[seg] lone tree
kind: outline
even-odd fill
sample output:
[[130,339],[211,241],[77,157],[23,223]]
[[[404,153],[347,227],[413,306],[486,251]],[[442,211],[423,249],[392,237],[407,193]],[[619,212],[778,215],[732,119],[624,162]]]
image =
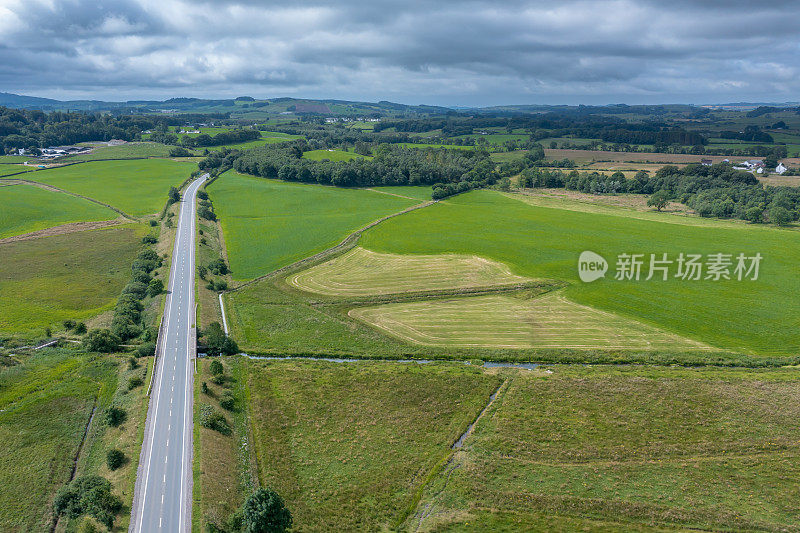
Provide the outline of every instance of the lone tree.
[[654,193],[648,198],[647,202],[647,206],[652,207],[656,207],[657,211],[661,211],[663,209],[668,205],[669,201],[669,197],[666,191],[660,190]]
[[262,488],[250,495],[243,505],[242,510],[242,530],[247,533],[282,533],[292,526],[292,517],[290,512],[286,507],[281,497],[271,489]]

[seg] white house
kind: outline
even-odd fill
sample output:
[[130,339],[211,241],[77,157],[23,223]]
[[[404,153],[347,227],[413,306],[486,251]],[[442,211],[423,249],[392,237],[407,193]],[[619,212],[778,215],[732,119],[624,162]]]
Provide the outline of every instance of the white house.
[[784,174],[788,169],[782,162],[780,162],[775,169],[775,173],[779,174],[780,175]]

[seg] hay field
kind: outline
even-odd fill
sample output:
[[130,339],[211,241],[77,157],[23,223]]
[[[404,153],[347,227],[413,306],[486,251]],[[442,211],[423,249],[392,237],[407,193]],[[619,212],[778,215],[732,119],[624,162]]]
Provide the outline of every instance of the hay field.
[[528,282],[530,278],[515,275],[505,265],[479,257],[452,254],[432,255],[408,255],[377,253],[357,247],[343,255],[294,275],[287,279],[290,284],[308,292],[333,296],[367,296],[408,292],[513,285]]
[[502,295],[495,295],[387,304],[373,307],[356,308],[348,312],[350,316],[363,321],[395,337],[414,343],[435,346],[503,348],[571,348],[575,349],[698,350],[710,349],[702,344],[636,321],[571,302],[558,291],[534,299],[523,299]]

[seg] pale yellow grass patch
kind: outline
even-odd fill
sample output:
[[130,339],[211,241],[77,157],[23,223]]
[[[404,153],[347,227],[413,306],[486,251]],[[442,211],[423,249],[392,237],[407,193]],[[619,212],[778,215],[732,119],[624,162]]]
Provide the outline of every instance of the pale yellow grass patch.
[[513,348],[634,349],[712,349],[703,344],[628,318],[571,302],[559,293],[550,293],[538,298],[525,300],[503,295],[482,296],[390,304],[352,309],[349,315],[397,338],[414,343],[433,346]]
[[357,247],[342,256],[300,272],[286,279],[291,285],[309,292],[333,296],[363,296],[389,294],[413,291],[424,291],[514,285],[529,282],[530,278],[515,275],[503,264],[475,256],[450,254],[442,255],[404,255],[379,253]]

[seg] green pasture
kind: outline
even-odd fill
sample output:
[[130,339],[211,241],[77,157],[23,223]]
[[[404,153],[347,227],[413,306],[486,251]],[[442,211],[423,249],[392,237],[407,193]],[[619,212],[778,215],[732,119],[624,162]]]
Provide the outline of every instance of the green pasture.
[[165,204],[170,186],[179,186],[197,168],[194,163],[157,159],[140,160],[89,162],[36,172],[36,180],[71,192],[86,196],[115,207],[133,216],[142,216],[159,212]]
[[260,481],[281,494],[292,513],[296,531],[369,531],[392,530],[414,506],[414,498],[425,482],[450,454],[450,447],[478,414],[500,382],[496,377],[484,374],[480,369],[459,364],[345,363],[288,361],[248,361],[249,413]]
[[798,377],[793,370],[762,371],[567,367],[554,367],[551,374],[523,371],[506,373],[508,382],[443,472],[429,483],[416,511],[406,524],[407,529],[442,531],[662,531],[666,530],[759,531],[792,531],[800,521],[798,467]]
[[315,150],[304,152],[303,157],[310,160],[317,161],[329,160],[333,162],[348,161],[366,157],[356,153],[339,150],[332,150],[321,149],[319,150]]
[[[623,209],[616,215],[533,206],[493,191],[478,191],[457,196],[432,206],[390,219],[366,232],[358,244],[371,251],[398,254],[436,254],[449,253],[472,254],[506,264],[515,274],[536,278],[549,278],[570,282],[564,296],[577,303],[618,314],[705,344],[756,355],[796,355],[800,349],[800,337],[797,333],[800,322],[800,286],[796,266],[800,261],[800,232],[747,224],[691,225],[670,224],[671,215],[665,215],[664,221],[630,218]],[[653,254],[667,253],[674,261],[679,253],[763,255],[758,280],[681,280],[671,275],[665,282],[659,276],[646,282],[648,265],[643,266],[642,280],[618,281],[613,279],[617,255],[624,253]],[[606,278],[583,284],[577,277],[578,256],[587,249],[604,256],[610,265]]]
[[23,172],[27,172],[35,169],[32,167],[25,166],[18,164],[8,164],[0,163],[0,176],[6,176]]
[[87,143],[87,145],[94,147],[90,153],[73,156],[68,156],[58,160],[67,162],[76,161],[95,161],[100,160],[154,158],[166,158],[174,147],[151,142],[132,142],[120,145],[109,146],[104,143]]
[[377,186],[370,189],[384,193],[396,195],[412,199],[416,199],[420,201],[426,201],[431,200],[432,192],[432,187],[428,186]]
[[20,185],[0,186],[0,239],[31,232],[62,224],[74,222],[111,220],[117,218],[118,214],[108,208],[78,197],[29,185],[19,184]]
[[130,265],[141,246],[141,238],[148,231],[144,225],[126,225],[97,230],[86,231],[9,243],[0,245],[0,306],[0,334],[42,335],[45,327],[59,327],[64,319],[85,320],[112,308],[123,287],[130,280]]
[[352,232],[379,218],[414,205],[419,201],[362,189],[347,189],[270,180],[243,175],[230,171],[209,186],[208,191],[221,222],[233,276],[237,280],[251,279],[335,245]]

